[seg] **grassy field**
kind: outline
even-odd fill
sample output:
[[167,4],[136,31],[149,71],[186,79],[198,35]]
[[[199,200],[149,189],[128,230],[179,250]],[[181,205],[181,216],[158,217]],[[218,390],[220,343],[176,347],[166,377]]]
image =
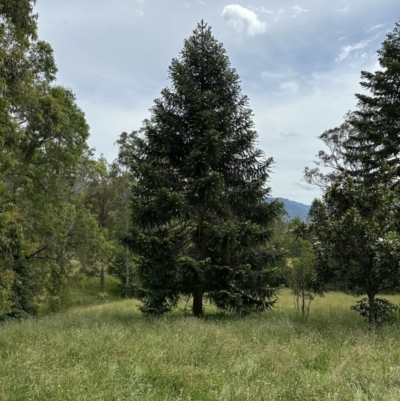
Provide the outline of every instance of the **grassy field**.
[[[273,311],[244,318],[218,313],[212,307],[206,307],[206,319],[200,320],[186,316],[181,309],[162,319],[152,319],[141,316],[134,301],[121,301],[72,309],[66,312],[18,323],[8,323],[0,328],[0,400],[98,400],[146,400],[151,401],[194,400],[255,400],[365,400],[400,401],[400,321],[371,335],[362,319],[348,308],[356,300],[343,294],[331,293],[314,301],[309,319],[306,323],[301,322],[295,312],[290,294],[288,290],[282,292],[279,303]],[[399,305],[400,297],[388,297]]]

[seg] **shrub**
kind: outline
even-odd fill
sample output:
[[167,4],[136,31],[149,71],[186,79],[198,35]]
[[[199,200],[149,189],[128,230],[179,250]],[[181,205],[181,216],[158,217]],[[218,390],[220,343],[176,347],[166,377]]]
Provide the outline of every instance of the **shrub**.
[[[376,325],[381,326],[385,324],[392,324],[396,319],[396,313],[399,309],[398,307],[386,299],[382,298],[375,298],[375,319]],[[355,311],[361,315],[368,323],[370,307],[369,309],[369,303],[367,298],[364,298],[349,308]]]

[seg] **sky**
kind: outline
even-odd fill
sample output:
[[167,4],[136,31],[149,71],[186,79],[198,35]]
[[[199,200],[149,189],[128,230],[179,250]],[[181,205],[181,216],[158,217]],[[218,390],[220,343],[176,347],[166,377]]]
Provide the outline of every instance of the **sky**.
[[274,161],[269,183],[274,197],[282,197],[306,204],[321,196],[320,189],[304,182],[303,171],[306,166],[313,167],[316,154],[325,147],[318,138],[324,131],[340,125],[347,111],[356,109],[355,94],[363,91],[359,84],[361,70],[373,72],[379,69],[377,53],[388,32],[392,31],[400,18],[400,0],[279,0],[235,0],[183,0],[38,0],[34,10],[38,15],[39,38],[52,44],[58,69],[57,83],[72,89],[77,98],[77,104],[85,113],[91,134],[88,144],[111,161],[117,156],[118,149],[115,143],[120,133],[141,129],[143,119],[150,117],[150,109],[163,88],[172,85],[168,79],[168,69],[173,58],[178,58],[185,39],[189,37],[202,19],[209,24],[216,39],[223,44],[232,65],[240,76],[242,93],[249,97],[255,128],[259,136],[257,146],[263,150],[266,157],[273,157]]

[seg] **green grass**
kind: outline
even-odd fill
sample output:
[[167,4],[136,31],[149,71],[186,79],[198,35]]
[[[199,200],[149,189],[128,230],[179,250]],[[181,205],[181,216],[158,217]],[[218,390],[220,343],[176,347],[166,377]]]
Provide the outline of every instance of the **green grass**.
[[[104,294],[102,297],[100,290],[100,279],[97,277],[89,278],[82,274],[76,274],[70,278],[68,298],[67,303],[67,307],[85,306],[98,304],[104,302]],[[105,285],[104,292],[108,301],[116,301],[121,299],[118,279],[112,276],[105,274]]]
[[[189,400],[255,400],[360,400],[389,401],[400,400],[400,323],[381,328],[371,335],[362,319],[348,308],[356,299],[337,293],[331,293],[313,303],[309,320],[304,324],[295,312],[289,291],[283,291],[279,303],[273,311],[244,318],[218,313],[212,307],[206,307],[206,319],[200,320],[185,316],[181,310],[161,319],[146,318],[140,315],[135,301],[124,301],[78,308],[62,313],[18,323],[7,323],[0,328],[0,400],[140,400],[156,401]],[[390,296],[390,301],[400,304],[399,296]]]

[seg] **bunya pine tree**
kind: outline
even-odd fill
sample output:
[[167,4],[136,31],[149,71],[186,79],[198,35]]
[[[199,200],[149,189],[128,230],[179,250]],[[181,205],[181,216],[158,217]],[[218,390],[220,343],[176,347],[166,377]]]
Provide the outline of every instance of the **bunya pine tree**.
[[219,308],[245,313],[251,310],[264,310],[273,306],[277,293],[271,285],[273,256],[265,246],[270,237],[273,223],[282,208],[279,202],[266,203],[271,189],[266,185],[273,158],[265,158],[263,152],[256,147],[257,138],[247,97],[241,94],[238,75],[231,65],[223,47],[213,36],[210,27],[202,21],[186,41],[179,57],[173,60],[169,70],[171,86],[164,89],[151,110],[151,118],[145,121],[133,144],[132,169],[135,179],[132,201],[132,227],[129,243],[136,260],[140,283],[140,294],[144,303],[143,312],[160,314],[175,306],[182,296],[193,296],[193,314],[200,317],[203,313],[203,300],[205,296]]
[[362,71],[361,76],[362,80],[361,86],[371,94],[357,94],[358,104],[358,109],[349,115],[348,122],[352,129],[348,139],[345,143],[346,157],[349,162],[361,164],[353,174],[365,180],[372,180],[385,159],[390,166],[397,166],[397,181],[400,174],[400,91],[400,23],[396,23],[395,29],[388,34],[378,53],[378,58],[381,69],[374,73]]

